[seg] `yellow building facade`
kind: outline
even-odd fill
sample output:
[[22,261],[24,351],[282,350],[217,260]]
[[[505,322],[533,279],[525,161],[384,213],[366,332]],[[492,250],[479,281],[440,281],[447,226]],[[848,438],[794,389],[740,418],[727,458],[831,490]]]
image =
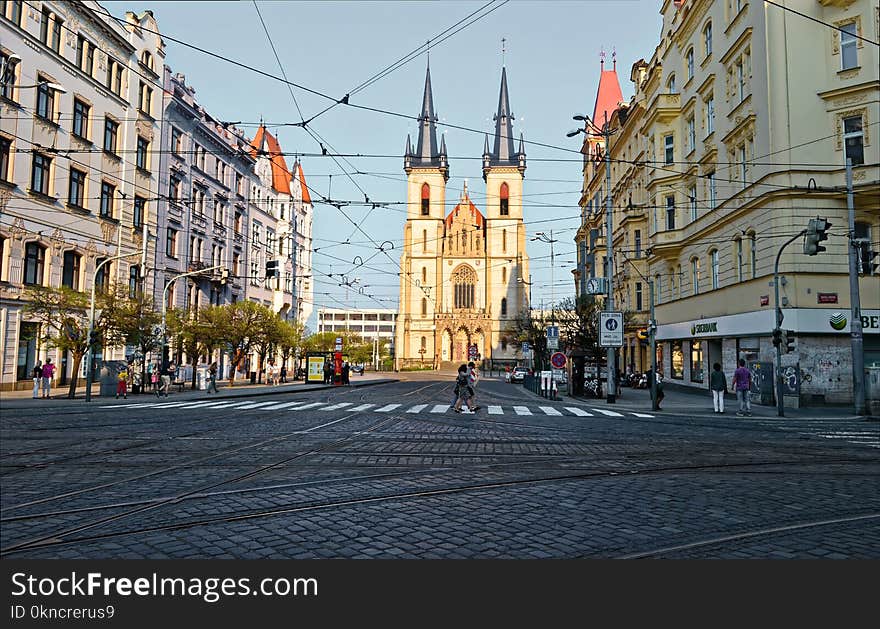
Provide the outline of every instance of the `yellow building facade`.
[[[662,37],[651,58],[634,66],[634,106],[645,103],[639,131],[646,154],[641,162],[647,213],[647,274],[655,283],[659,367],[669,381],[706,389],[712,364],[718,361],[729,376],[740,358],[746,360],[770,403],[775,349],[770,340],[774,322],[773,267],[781,245],[807,227],[809,220],[820,215],[832,224],[825,252],[807,257],[799,239],[784,250],[780,260],[780,295],[784,325],[796,338],[794,351],[783,356],[786,404],[849,402],[852,398],[852,367],[848,321],[850,304],[848,253],[851,246],[861,254],[876,248],[880,233],[880,152],[876,138],[880,103],[878,48],[859,38],[876,41],[880,30],[878,3],[870,0],[821,0],[798,3],[796,9],[825,25],[765,3],[742,0],[668,0],[662,4]],[[865,262],[859,278],[866,367],[880,369],[880,280]],[[855,225],[849,229],[845,181],[845,158],[853,162]]]
[[447,213],[447,183],[449,171],[445,142],[437,145],[430,70],[426,79],[418,141],[414,151],[409,137],[403,164],[407,177],[407,217],[401,261],[399,311],[395,342],[397,367],[452,367],[475,358],[484,363],[516,360],[518,347],[514,340],[515,319],[528,307],[526,285],[517,280],[529,276],[522,208],[523,177],[526,166],[522,137],[515,151],[512,133],[513,117],[509,107],[506,69],[503,73],[493,149],[486,136],[483,158],[483,174],[486,185],[486,206],[480,211],[470,199],[466,180],[456,205]]

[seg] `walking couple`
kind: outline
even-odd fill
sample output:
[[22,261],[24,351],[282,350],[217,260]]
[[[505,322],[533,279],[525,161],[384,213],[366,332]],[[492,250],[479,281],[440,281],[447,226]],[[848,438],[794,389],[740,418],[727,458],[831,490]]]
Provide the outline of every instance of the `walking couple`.
[[475,388],[478,378],[475,362],[471,362],[467,365],[462,364],[458,369],[455,386],[455,400],[452,407],[454,412],[461,413],[461,407],[464,402],[471,413],[476,412],[480,407],[472,404],[472,401],[475,396]]

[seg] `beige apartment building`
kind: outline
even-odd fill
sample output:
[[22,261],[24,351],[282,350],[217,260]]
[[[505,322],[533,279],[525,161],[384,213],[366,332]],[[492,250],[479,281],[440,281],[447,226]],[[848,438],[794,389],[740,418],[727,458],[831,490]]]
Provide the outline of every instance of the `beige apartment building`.
[[[849,326],[850,304],[848,253],[852,236],[860,253],[876,247],[880,231],[880,153],[877,136],[880,96],[878,48],[859,38],[875,41],[880,37],[880,10],[875,0],[807,0],[786,4],[825,25],[757,0],[668,0],[662,4],[663,25],[660,41],[650,58],[633,64],[633,98],[623,111],[644,106],[637,132],[645,152],[631,190],[637,205],[642,180],[647,220],[647,274],[655,284],[659,368],[669,381],[706,389],[711,365],[718,361],[729,376],[739,358],[745,359],[766,391],[764,402],[770,402],[775,349],[770,340],[774,325],[773,268],[779,247],[819,215],[832,223],[825,252],[806,257],[799,239],[784,250],[780,263],[780,297],[785,318],[782,327],[795,333],[795,350],[783,357],[786,403],[848,402],[853,398]],[[880,368],[880,279],[863,263],[860,284],[865,360],[868,369]],[[853,162],[855,232],[849,233],[844,164],[847,157]],[[585,167],[585,190],[599,190],[598,174]],[[630,137],[625,121],[613,136],[611,158],[616,160],[615,140]],[[620,220],[627,212],[615,211],[615,226]],[[615,190],[615,209],[623,203]]]

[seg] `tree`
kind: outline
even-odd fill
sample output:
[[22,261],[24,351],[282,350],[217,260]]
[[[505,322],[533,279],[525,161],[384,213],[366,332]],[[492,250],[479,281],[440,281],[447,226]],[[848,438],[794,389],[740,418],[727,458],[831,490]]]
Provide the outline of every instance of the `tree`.
[[[37,321],[40,325],[40,340],[50,346],[71,354],[73,359],[72,374],[68,392],[68,398],[74,399],[81,362],[88,349],[88,313],[91,299],[86,294],[63,286],[57,288],[38,286],[26,289],[28,302],[23,309],[24,316]],[[108,328],[102,312],[101,316],[96,318],[95,330],[101,334]],[[105,305],[103,298],[99,305]]]
[[565,348],[582,351],[589,361],[596,361],[604,356],[604,349],[598,346],[598,335],[599,314],[602,309],[596,299],[589,296],[582,296],[575,299],[569,298],[560,303],[555,315],[560,327],[560,340]]
[[282,321],[276,312],[264,306],[258,313],[256,326],[252,333],[251,345],[257,354],[258,360],[257,371],[258,377],[258,381],[261,381],[262,372],[264,368],[264,364],[267,357],[277,345],[281,339],[281,329]]
[[212,306],[200,309],[197,313],[183,309],[174,309],[166,313],[166,317],[169,337],[175,339],[179,347],[193,363],[191,387],[194,391],[197,385],[197,373],[195,368],[200,356],[205,356],[208,360],[217,348],[222,344],[221,329],[216,322],[222,317],[218,310],[222,307]]
[[102,313],[107,325],[105,340],[108,344],[129,345],[136,346],[141,358],[141,382],[146,382],[146,355],[161,346],[161,336],[154,334],[154,328],[161,323],[161,316],[155,309],[155,304],[152,296],[138,290],[133,298],[129,295],[128,284],[120,283],[107,295],[103,296],[104,306]]
[[286,320],[281,323],[279,331],[278,348],[282,358],[282,366],[286,366],[287,362],[294,353],[302,347],[305,328],[301,322],[293,320]]
[[514,321],[513,333],[518,341],[529,343],[534,356],[536,370],[543,370],[549,363],[549,356],[547,348],[546,329],[549,322],[542,313],[534,311],[523,311]]
[[258,338],[260,322],[266,317],[265,313],[269,308],[251,301],[240,301],[235,303],[216,307],[215,315],[213,321],[218,337],[228,344],[231,352],[231,361],[230,386],[234,386],[235,374],[252,350],[254,345],[254,341]]

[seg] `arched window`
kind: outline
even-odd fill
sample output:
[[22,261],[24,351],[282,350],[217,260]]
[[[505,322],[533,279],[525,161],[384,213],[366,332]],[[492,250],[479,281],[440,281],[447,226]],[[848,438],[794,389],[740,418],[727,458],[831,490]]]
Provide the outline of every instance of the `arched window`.
[[500,200],[500,215],[505,216],[509,215],[509,189],[508,184],[502,183],[500,190],[499,196]]
[[501,316],[506,316],[507,314],[507,299],[502,297],[501,302]]
[[150,52],[145,49],[142,53],[141,60],[142,64],[150,70],[155,71],[154,65],[153,58]]
[[472,268],[468,266],[460,266],[452,275],[453,293],[453,303],[455,308],[460,308],[469,309],[474,307],[475,297],[475,287],[477,279],[476,274]]
[[688,80],[692,79],[694,75],[694,52],[693,48],[689,48],[686,54],[686,67]]
[[423,252],[427,252],[427,230],[423,230],[422,240],[422,244]]
[[421,312],[422,316],[427,316],[427,300],[426,298],[422,298],[421,303]]
[[506,230],[502,230],[502,251],[506,253],[507,247],[507,230],[505,229]]
[[703,30],[704,49],[705,57],[711,56],[712,52],[712,23],[711,21],[706,24]]
[[757,263],[756,246],[756,236],[754,232],[748,234],[750,242],[750,258],[751,276],[753,279],[757,277],[756,267]]
[[422,267],[422,285],[423,283],[423,286],[427,279],[427,271],[426,267]]
[[430,188],[428,183],[423,183],[421,190],[421,216],[428,216],[430,211]]
[[700,290],[700,263],[699,258],[691,258],[691,267],[692,283],[693,295],[699,294]]
[[672,73],[667,81],[667,93],[672,94],[676,93],[675,75]]
[[420,339],[420,345],[421,349],[426,349],[427,341],[426,337],[424,336],[423,335]]
[[735,247],[736,265],[736,273],[737,281],[740,282],[744,280],[744,273],[743,266],[744,262],[743,253],[743,243],[741,238],[737,237],[734,243]]

